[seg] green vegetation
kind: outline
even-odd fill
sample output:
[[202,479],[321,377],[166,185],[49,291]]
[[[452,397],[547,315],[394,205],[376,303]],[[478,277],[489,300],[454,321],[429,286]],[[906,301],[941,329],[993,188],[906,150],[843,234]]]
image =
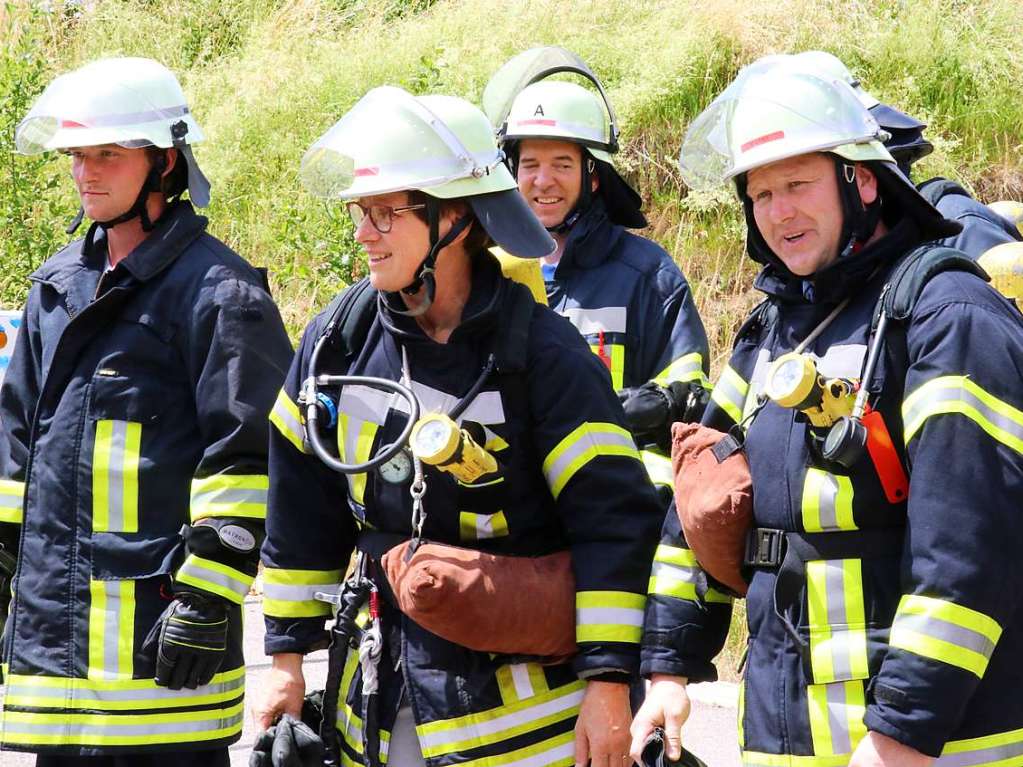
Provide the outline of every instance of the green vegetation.
[[936,152],[922,164],[921,175],[952,175],[987,199],[1023,198],[1020,146],[1023,134],[1023,40],[1019,37],[1019,0],[712,0],[328,0],[96,0],[70,3],[15,0],[0,7],[0,305],[19,305],[27,289],[25,276],[66,239],[61,230],[77,207],[63,157],[12,157],[13,128],[51,76],[103,55],[142,55],[158,58],[177,72],[209,139],[196,152],[214,186],[211,230],[255,263],[271,268],[276,295],[292,333],[363,268],[344,215],[303,193],[296,175],[303,151],[370,87],[390,82],[417,92],[446,92],[477,100],[492,70],[515,52],[537,44],[561,44],[581,54],[604,79],[624,129],[620,164],[642,187],[652,225],[649,234],[671,251],[690,279],[711,338],[716,372],[727,355],[735,326],[757,297],[750,287],[757,266],[743,256],[743,224],[731,193],[688,195],[675,165],[684,127],[744,64],[765,53],[824,48],[843,58],[875,95],[929,121]]

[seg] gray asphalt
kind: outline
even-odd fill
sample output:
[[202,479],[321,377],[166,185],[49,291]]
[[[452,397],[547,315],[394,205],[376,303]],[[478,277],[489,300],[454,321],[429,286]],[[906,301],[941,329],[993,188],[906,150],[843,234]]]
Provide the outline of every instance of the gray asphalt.
[[[740,767],[736,733],[736,713],[733,707],[715,705],[696,699],[689,719],[683,730],[683,741],[685,746],[703,759],[709,767]],[[263,623],[261,615],[261,598],[251,596],[245,603],[246,628],[245,649],[247,668],[246,684],[249,695],[246,707],[248,711],[242,738],[230,750],[232,767],[245,767],[256,733],[251,717],[251,702],[260,694],[262,677],[269,667],[269,660],[263,653]],[[326,651],[309,655],[305,662],[306,681],[311,690],[324,685],[326,674]],[[29,767],[34,764],[34,756],[3,752],[0,756],[0,767]]]

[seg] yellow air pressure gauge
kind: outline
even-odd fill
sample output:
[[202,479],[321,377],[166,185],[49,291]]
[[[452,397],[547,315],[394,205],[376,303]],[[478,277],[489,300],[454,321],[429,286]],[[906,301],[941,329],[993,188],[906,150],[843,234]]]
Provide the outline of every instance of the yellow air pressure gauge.
[[782,407],[800,410],[818,405],[821,399],[821,388],[815,363],[811,357],[797,352],[788,352],[774,361],[768,371],[765,390],[768,397]]
[[415,425],[410,436],[410,446],[414,455],[425,464],[434,466],[453,475],[462,483],[469,484],[483,476],[497,471],[498,467],[496,460],[490,453],[476,443],[468,432],[459,428],[458,424],[446,415],[437,412],[423,416]]

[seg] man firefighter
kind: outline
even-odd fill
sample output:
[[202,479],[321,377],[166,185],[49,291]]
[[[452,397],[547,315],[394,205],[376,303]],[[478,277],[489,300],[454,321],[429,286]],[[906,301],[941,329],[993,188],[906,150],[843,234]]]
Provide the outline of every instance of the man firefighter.
[[[600,82],[585,63],[564,48],[533,48],[508,61],[492,78],[484,95],[484,107],[498,128],[498,136],[524,199],[558,244],[555,251],[541,260],[549,306],[572,322],[609,369],[613,386],[623,403],[629,428],[643,450],[642,455],[652,480],[671,497],[670,463],[659,448],[668,447],[672,422],[698,420],[707,401],[708,343],[689,285],[670,256],[655,242],[627,230],[647,227],[639,195],[619,174],[612,163],[619,146],[617,120]],[[544,78],[555,72],[572,72],[593,83],[596,92],[575,83]]]
[[[767,297],[742,328],[703,421],[720,432],[705,463],[701,488],[681,482],[675,497],[682,508],[713,485],[725,465],[748,464],[753,529],[747,531],[743,569],[727,570],[699,552],[714,552],[713,516],[728,505],[708,503],[703,530],[669,513],[654,562],[643,646],[643,671],[653,682],[634,724],[634,755],[652,726],[665,724],[673,752],[689,707],[685,684],[716,678],[712,660],[724,642],[731,609],[726,584],[746,596],[750,637],[740,700],[740,744],[745,765],[951,766],[1016,763],[1023,752],[1023,709],[1015,693],[1023,684],[1018,658],[1023,646],[1016,562],[1023,535],[1018,509],[1023,476],[1023,323],[1017,310],[985,282],[983,272],[966,255],[933,242],[958,232],[907,180],[881,142],[882,129],[845,82],[794,70],[742,73],[690,127],[681,154],[683,173],[691,186],[732,181],[746,213],[748,255],[764,266],[755,284]],[[680,456],[688,448],[678,426]]]
[[24,154],[55,150],[68,154],[83,216],[93,221],[85,235],[50,258],[34,273],[14,355],[0,395],[0,417],[10,445],[0,472],[0,535],[19,557],[3,650],[6,684],[0,732],[2,749],[38,752],[38,765],[228,765],[227,746],[241,735],[244,679],[241,605],[255,575],[267,504],[266,419],[290,359],[290,344],[262,274],[206,231],[207,220],[192,210],[208,203],[210,188],[191,150],[204,137],[172,72],[151,59],[117,58],[95,61],[52,81],[16,130],[16,146]]
[[[458,762],[621,765],[628,754],[629,681],[636,673],[648,567],[662,513],[602,364],[568,323],[534,300],[525,287],[504,278],[490,245],[522,258],[539,258],[556,246],[519,195],[484,114],[460,98],[411,95],[396,87],[372,89],[311,148],[303,161],[303,180],[314,194],[345,201],[370,274],[310,324],[271,416],[269,531],[264,545],[266,652],[274,657],[258,719],[267,728],[279,713],[298,717],[304,696],[303,655],[324,645],[327,605],[314,597],[335,592],[353,551],[371,592],[357,627],[359,646],[330,660],[339,687],[325,692],[325,743],[336,739],[339,764],[438,765]],[[481,600],[461,589],[434,607],[455,613],[438,624],[414,599],[446,577],[475,584],[484,566],[497,578],[556,561],[566,564],[555,578],[512,580]],[[532,613],[509,632],[498,628],[508,615]],[[378,388],[380,381],[398,382],[402,397]],[[345,589],[339,623],[354,603]],[[552,651],[550,641],[565,633],[562,650]],[[550,601],[551,590],[567,592],[567,600]],[[324,455],[321,443],[337,446],[336,456]],[[408,420],[417,423],[405,450]],[[364,467],[390,453],[378,470]],[[408,571],[433,573],[417,582]]]

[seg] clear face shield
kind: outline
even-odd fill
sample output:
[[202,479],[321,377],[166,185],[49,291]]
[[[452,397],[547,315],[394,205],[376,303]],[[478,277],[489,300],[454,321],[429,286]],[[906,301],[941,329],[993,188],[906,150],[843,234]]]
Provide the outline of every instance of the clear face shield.
[[619,131],[616,116],[600,80],[584,61],[571,51],[557,46],[544,46],[530,49],[519,54],[508,61],[492,76],[485,89],[482,98],[483,111],[494,126],[503,130],[515,99],[524,88],[549,76],[561,72],[577,74],[591,82],[597,89],[606,107],[610,128],[608,141],[596,146],[612,154],[617,152]]

